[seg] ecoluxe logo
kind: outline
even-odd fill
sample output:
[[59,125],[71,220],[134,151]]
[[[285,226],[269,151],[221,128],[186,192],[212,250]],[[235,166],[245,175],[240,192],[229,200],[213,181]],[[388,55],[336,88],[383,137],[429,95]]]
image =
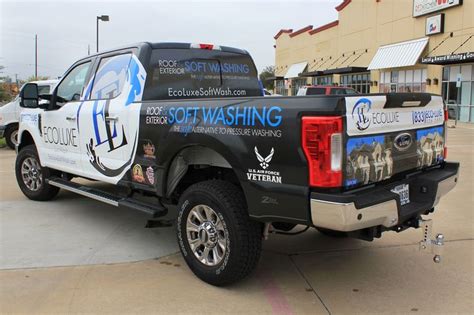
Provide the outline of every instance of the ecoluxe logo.
[[352,111],[352,117],[356,124],[357,129],[361,131],[366,130],[370,125],[371,121],[370,117],[370,113],[369,113],[371,109],[372,103],[369,99],[365,98],[362,98],[356,102]]
[[354,106],[352,112],[352,118],[356,126],[359,131],[363,131],[367,129],[372,125],[388,125],[399,122],[399,111],[377,111],[372,110],[372,100],[365,98],[361,98],[363,99],[358,100]]

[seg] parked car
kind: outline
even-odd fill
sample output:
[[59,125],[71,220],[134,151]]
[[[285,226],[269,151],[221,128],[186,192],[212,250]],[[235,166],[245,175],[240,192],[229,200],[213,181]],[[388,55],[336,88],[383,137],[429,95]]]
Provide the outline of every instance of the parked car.
[[352,88],[345,87],[339,86],[317,85],[315,85],[311,86],[304,86],[298,89],[297,96],[312,95],[347,95],[358,94],[358,92]]
[[[7,144],[11,149],[15,149],[15,145],[17,144],[18,127],[20,112],[21,109],[19,105],[19,97],[17,96],[14,100],[0,107],[0,138],[6,137],[5,138]],[[38,86],[38,94],[48,94],[52,91],[58,80],[44,80],[40,81],[34,81]]]
[[[408,94],[344,95],[297,97],[263,97],[252,58],[245,50],[214,45],[170,43],[141,43],[86,57],[73,64],[56,87],[45,106],[39,104],[37,84],[28,84],[22,89],[18,153],[15,166],[18,185],[25,196],[33,200],[51,200],[63,189],[115,206],[128,207],[148,214],[156,226],[168,226],[174,222],[179,246],[186,263],[199,278],[213,285],[226,285],[244,278],[257,266],[263,241],[274,230],[289,230],[298,225],[316,228],[327,235],[349,236],[371,241],[386,231],[400,232],[408,228],[423,226],[421,216],[433,212],[441,197],[456,185],[460,164],[446,161],[446,131],[443,102],[440,96],[412,93]],[[106,192],[88,184],[75,182],[74,176],[116,185],[117,189]],[[164,219],[166,214],[172,215],[172,222]]]

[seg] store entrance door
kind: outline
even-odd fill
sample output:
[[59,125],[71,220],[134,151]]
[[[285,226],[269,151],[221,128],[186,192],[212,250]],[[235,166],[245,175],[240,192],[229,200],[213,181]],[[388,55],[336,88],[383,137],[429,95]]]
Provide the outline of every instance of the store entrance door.
[[[455,119],[456,115],[456,107],[459,99],[460,103],[458,107],[458,120],[462,122],[469,122],[474,123],[474,64],[463,64],[461,65],[452,65],[443,67],[442,95],[448,107],[449,119]],[[461,77],[461,88],[456,88],[456,80],[459,74]]]

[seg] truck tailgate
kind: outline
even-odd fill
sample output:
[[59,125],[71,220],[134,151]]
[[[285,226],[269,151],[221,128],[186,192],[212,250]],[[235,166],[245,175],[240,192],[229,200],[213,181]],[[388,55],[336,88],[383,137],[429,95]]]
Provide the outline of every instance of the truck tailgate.
[[424,168],[440,163],[444,160],[445,136],[445,130],[444,105],[441,97],[428,94],[397,94],[345,97],[346,115],[346,125],[344,173],[344,187],[351,188],[389,179],[395,175],[411,170]]

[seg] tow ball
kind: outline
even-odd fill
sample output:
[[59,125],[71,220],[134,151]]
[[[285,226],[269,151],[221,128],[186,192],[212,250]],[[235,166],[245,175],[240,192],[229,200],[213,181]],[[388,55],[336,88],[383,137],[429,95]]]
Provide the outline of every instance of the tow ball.
[[423,234],[422,239],[419,243],[419,251],[434,255],[433,260],[436,263],[441,263],[441,258],[442,250],[444,243],[444,234],[437,234],[433,240],[432,237],[432,227],[433,223],[432,220],[426,220],[420,219],[418,223],[421,229]]

